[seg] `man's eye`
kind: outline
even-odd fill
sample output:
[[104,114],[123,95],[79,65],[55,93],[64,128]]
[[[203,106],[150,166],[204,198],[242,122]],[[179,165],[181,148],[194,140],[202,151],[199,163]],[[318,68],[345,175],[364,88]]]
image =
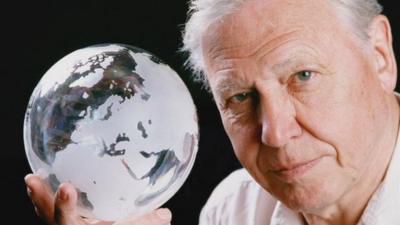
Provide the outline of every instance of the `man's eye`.
[[306,71],[301,71],[295,74],[296,77],[301,81],[307,81],[311,79],[313,75],[313,72],[311,71],[304,70]]
[[231,115],[239,115],[243,116],[244,115],[248,115],[248,113],[253,112],[254,108],[257,107],[258,101],[258,95],[256,91],[247,91],[249,92],[244,92],[238,93],[230,97],[226,102],[225,107]]
[[234,102],[238,102],[238,103],[246,101],[247,99],[251,97],[251,93],[247,92],[243,93],[240,93],[233,96],[232,99]]

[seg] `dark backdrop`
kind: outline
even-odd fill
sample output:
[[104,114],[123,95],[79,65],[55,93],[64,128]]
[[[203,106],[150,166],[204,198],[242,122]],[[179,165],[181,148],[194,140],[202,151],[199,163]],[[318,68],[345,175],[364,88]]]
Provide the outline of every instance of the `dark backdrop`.
[[[2,196],[1,224],[43,224],[35,215],[33,208],[27,196],[23,178],[30,171],[25,155],[22,137],[22,130],[24,114],[31,92],[45,71],[62,57],[76,49],[99,43],[123,43],[137,46],[152,52],[178,72],[190,89],[198,110],[200,126],[200,143],[198,156],[191,174],[181,189],[165,206],[173,210],[173,225],[187,225],[196,224],[199,212],[213,188],[219,181],[233,170],[240,167],[232,152],[231,146],[222,128],[218,113],[210,95],[189,79],[190,73],[183,68],[184,59],[177,51],[181,44],[181,30],[186,18],[187,4],[186,0],[161,0],[123,1],[91,0],[71,1],[42,0],[38,1],[14,1],[1,6],[0,20],[2,41],[1,65],[2,74],[1,87],[1,144],[1,174],[0,184]],[[385,8],[385,12],[392,22],[396,51],[399,52],[400,36],[399,14],[396,10],[395,1],[381,1]]]

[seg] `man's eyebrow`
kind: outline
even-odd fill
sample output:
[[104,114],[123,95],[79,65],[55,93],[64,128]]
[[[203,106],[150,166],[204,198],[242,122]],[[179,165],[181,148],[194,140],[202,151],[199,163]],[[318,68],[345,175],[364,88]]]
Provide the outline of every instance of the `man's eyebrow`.
[[291,70],[304,69],[307,67],[311,67],[312,68],[318,65],[319,65],[319,61],[313,61],[305,59],[300,58],[295,58],[293,59],[286,60],[283,62],[272,66],[272,70],[273,72],[278,74],[284,72],[295,72],[297,71],[293,71]]
[[237,88],[238,85],[235,84],[231,82],[220,81],[216,86],[216,91],[220,93],[226,92],[234,89]]
[[240,85],[237,81],[233,81],[231,75],[225,75],[221,78],[220,78],[216,81],[217,83],[215,87],[216,88],[216,92],[221,93],[229,92],[230,91],[235,90],[241,87],[243,85]]
[[311,64],[310,61],[314,61],[313,65],[319,62],[319,59],[315,57],[314,53],[309,51],[301,51],[300,53],[291,56],[282,62],[279,63],[274,65],[271,67],[272,71],[279,71],[286,70],[287,68],[295,66],[295,67],[304,65],[308,65]]
[[280,63],[276,64],[272,66],[272,71],[280,71],[286,69],[287,67],[298,63],[295,63],[295,59],[293,57],[288,59],[287,59],[284,61]]

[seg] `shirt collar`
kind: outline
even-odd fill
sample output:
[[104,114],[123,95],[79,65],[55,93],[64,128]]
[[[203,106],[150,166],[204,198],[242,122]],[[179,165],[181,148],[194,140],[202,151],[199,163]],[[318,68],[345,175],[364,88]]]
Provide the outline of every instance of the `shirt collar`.
[[273,212],[271,219],[271,225],[304,225],[304,224],[300,215],[300,214],[293,211],[289,209],[283,204],[279,201],[278,201]]

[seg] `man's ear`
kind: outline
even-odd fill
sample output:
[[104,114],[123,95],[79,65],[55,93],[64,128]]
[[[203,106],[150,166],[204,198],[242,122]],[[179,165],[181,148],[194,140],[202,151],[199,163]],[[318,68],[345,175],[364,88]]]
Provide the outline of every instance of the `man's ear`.
[[392,93],[396,86],[397,74],[397,68],[392,43],[392,37],[390,24],[387,18],[383,15],[379,15],[374,18],[369,27],[368,33],[373,49],[375,65],[375,69],[382,86],[384,90]]

